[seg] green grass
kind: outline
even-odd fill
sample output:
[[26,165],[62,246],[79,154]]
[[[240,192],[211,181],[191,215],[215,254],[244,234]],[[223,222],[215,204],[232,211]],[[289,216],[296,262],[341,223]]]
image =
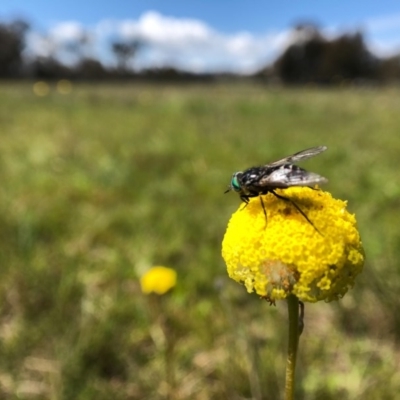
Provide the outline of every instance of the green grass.
[[[328,151],[303,165],[329,179],[326,189],[336,197],[349,200],[348,209],[356,214],[367,256],[365,270],[354,289],[340,302],[328,304],[308,304],[299,353],[297,399],[395,399],[399,392],[400,326],[400,211],[400,91],[396,89],[366,90],[289,90],[229,84],[212,86],[76,85],[68,96],[53,91],[43,99],[33,95],[30,85],[4,84],[0,85],[0,318],[0,397],[6,399],[167,399],[169,383],[173,387],[170,399],[279,399],[283,395],[287,323],[286,306],[282,301],[274,309],[227,278],[221,255],[221,243],[228,219],[240,203],[236,194],[222,195],[234,171],[273,160],[312,146],[326,144]],[[157,301],[141,294],[137,278],[151,265],[165,265],[177,269],[179,278],[175,291]]]

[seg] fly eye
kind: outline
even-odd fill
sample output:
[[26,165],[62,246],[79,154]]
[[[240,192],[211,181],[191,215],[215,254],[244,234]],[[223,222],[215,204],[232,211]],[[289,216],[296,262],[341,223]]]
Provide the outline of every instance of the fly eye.
[[242,190],[241,187],[241,185],[238,178],[241,176],[241,173],[239,172],[235,173],[234,173],[231,180],[231,186],[234,191],[239,192]]

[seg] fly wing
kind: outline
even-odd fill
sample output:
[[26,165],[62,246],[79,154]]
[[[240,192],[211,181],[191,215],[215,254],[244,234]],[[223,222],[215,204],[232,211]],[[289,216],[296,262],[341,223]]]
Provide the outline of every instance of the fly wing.
[[327,182],[327,179],[315,173],[309,172],[299,167],[291,166],[291,168],[280,168],[274,171],[268,175],[262,177],[259,182],[259,186],[263,187],[278,188],[285,188],[293,186],[307,186],[312,187],[318,184],[323,184]]
[[317,155],[326,150],[327,150],[327,146],[318,146],[316,147],[310,148],[299,152],[292,155],[276,161],[268,164],[268,167],[277,167],[282,165],[291,164],[308,159]]

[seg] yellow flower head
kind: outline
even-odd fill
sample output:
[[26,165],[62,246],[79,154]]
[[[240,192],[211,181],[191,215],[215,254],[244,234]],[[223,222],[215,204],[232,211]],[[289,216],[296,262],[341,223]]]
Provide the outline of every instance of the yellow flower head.
[[141,277],[140,281],[141,289],[143,293],[148,294],[153,292],[159,295],[163,295],[171,289],[176,285],[177,275],[176,271],[170,268],[162,266],[156,266],[151,268]]
[[313,224],[312,226],[291,203],[278,198],[271,193],[262,196],[267,214],[266,220],[259,197],[252,198],[246,207],[241,206],[232,216],[222,243],[222,255],[226,263],[229,276],[233,279],[244,284],[249,292],[254,292],[271,300],[286,298],[289,294],[293,294],[303,301],[315,302],[320,300],[331,301],[343,297],[349,288],[353,287],[356,277],[362,270],[364,262],[364,254],[359,234],[357,230],[355,216],[346,211],[346,202],[332,198],[330,193],[305,187],[294,187],[275,191],[288,198],[297,204]]
[[48,83],[47,83],[43,81],[37,81],[39,82],[34,83],[33,88],[32,88],[35,95],[41,97],[48,95],[50,91],[50,87],[49,87]]

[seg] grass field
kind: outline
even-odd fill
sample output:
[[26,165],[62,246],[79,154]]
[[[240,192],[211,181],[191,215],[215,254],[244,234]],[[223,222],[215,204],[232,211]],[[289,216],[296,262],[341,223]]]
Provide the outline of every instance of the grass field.
[[[303,167],[327,177],[330,183],[324,187],[336,197],[348,200],[348,209],[356,214],[367,257],[365,268],[354,289],[338,303],[306,304],[305,329],[301,339],[298,369],[297,399],[396,399],[400,390],[400,281],[399,277],[400,243],[400,89],[284,89],[235,84],[199,86],[103,85],[75,85],[70,95],[62,95],[53,90],[45,97],[35,97],[29,84],[0,84],[0,306],[0,399],[108,399],[279,399],[283,396],[286,343],[287,313],[284,301],[272,307],[227,277],[221,254],[221,243],[230,215],[240,205],[237,194],[223,194],[233,172],[285,156],[308,147],[325,144],[329,151],[305,163]],[[165,265],[178,270],[178,284],[173,292],[159,298],[142,295],[137,279],[152,265]]]

